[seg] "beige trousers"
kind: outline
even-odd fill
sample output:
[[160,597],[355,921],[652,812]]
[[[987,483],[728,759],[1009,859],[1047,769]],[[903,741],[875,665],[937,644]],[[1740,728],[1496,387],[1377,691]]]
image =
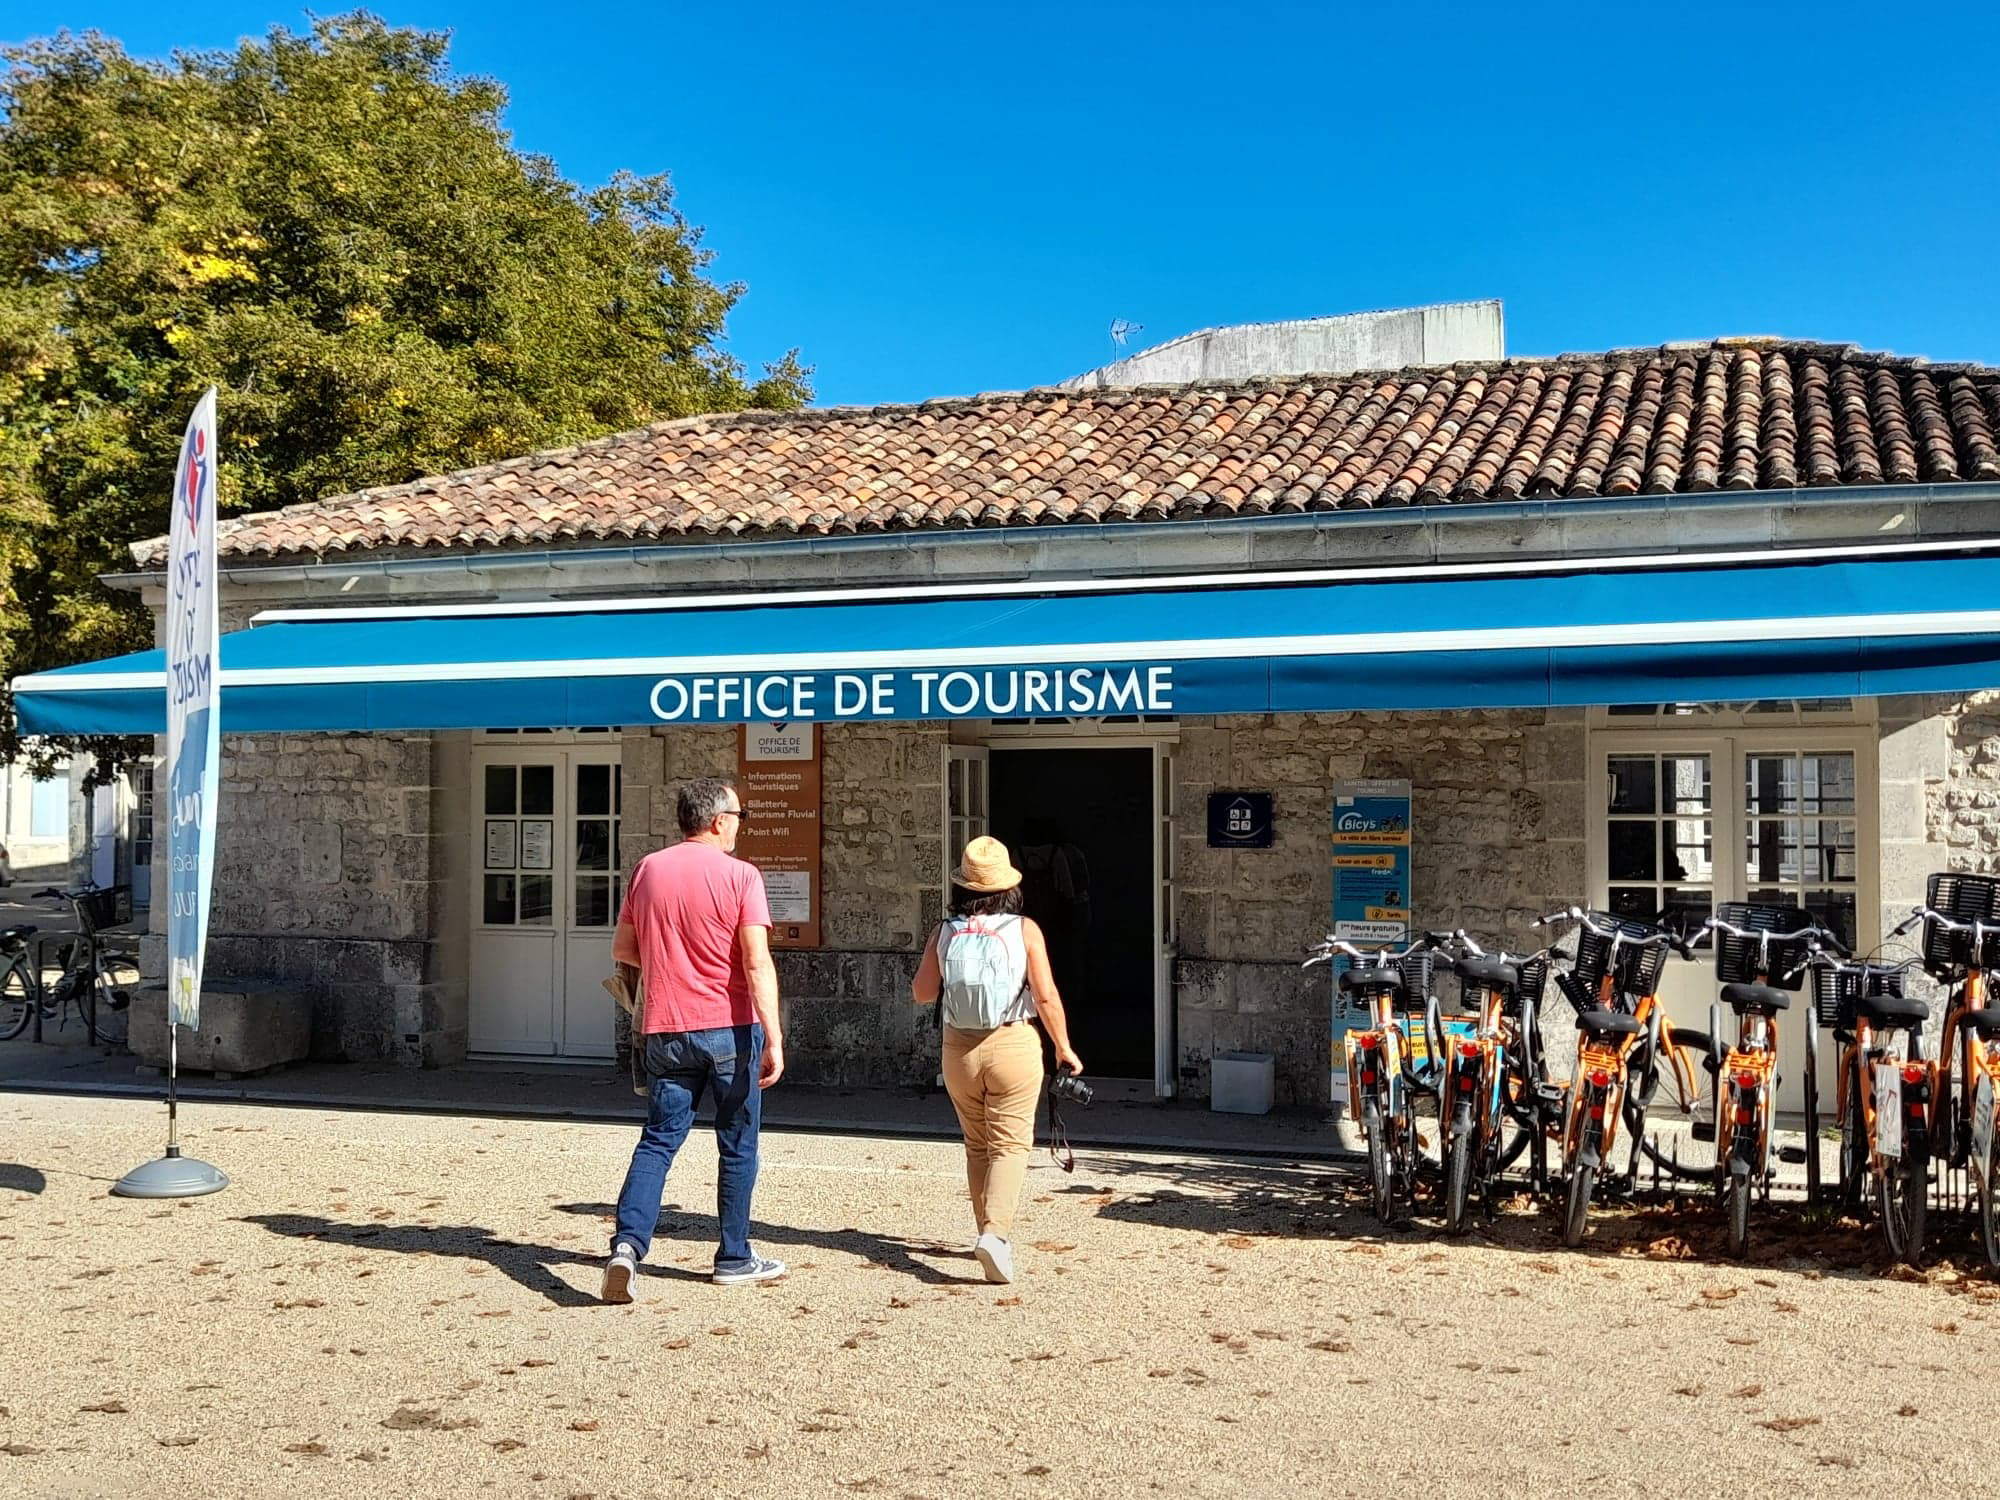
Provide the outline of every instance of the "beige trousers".
[[1044,1075],[1040,1033],[1033,1023],[1019,1023],[981,1032],[944,1027],[943,1073],[964,1134],[969,1192],[978,1232],[1010,1237],[1033,1139],[1035,1117]]

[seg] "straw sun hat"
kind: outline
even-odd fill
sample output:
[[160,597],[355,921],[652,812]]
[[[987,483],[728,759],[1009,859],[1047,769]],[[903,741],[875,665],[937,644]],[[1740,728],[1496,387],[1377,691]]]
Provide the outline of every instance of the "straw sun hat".
[[960,864],[952,877],[956,884],[969,891],[980,893],[996,893],[1011,889],[1021,884],[1022,874],[1011,864],[1007,848],[998,840],[989,836],[980,836],[970,841],[964,849]]

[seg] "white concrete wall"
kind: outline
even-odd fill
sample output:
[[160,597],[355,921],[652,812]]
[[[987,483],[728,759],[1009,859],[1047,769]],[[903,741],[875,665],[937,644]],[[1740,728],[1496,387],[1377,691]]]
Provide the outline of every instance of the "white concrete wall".
[[1213,328],[1186,335],[1059,383],[1063,390],[1159,383],[1190,383],[1318,373],[1335,374],[1504,359],[1503,306],[1497,299],[1335,316]]

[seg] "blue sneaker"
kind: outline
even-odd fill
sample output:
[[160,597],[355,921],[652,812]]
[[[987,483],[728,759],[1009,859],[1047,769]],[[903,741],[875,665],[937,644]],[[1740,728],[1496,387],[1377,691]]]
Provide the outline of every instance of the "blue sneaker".
[[712,1281],[718,1285],[739,1285],[765,1282],[784,1277],[788,1268],[782,1260],[754,1255],[747,1262],[726,1269],[718,1268],[713,1272]]

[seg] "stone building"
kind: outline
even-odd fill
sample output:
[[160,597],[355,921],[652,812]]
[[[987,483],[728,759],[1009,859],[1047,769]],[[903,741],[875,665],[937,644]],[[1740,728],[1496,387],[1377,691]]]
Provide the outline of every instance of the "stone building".
[[[1060,968],[1093,1071],[1199,1098],[1217,1052],[1272,1053],[1279,1102],[1321,1106],[1328,1096],[1329,984],[1297,959],[1329,926],[1334,797],[1358,778],[1411,784],[1411,921],[1533,947],[1532,918],[1572,901],[1644,915],[1773,893],[1799,901],[1871,948],[1942,868],[2000,869],[2000,440],[2000,373],[1817,345],[1757,340],[1234,384],[1037,391],[887,407],[705,417],[224,524],[224,793],[209,970],[275,978],[312,991],[318,1055],[446,1067],[468,1057],[607,1058],[614,1042],[602,990],[620,870],[673,836],[672,789],[683,777],[738,771],[742,719],[813,723],[819,740],[817,943],[778,954],[794,1077],[853,1084],[928,1080],[936,1042],[906,996],[959,842],[980,828],[1063,857],[1071,932]],[[17,683],[30,728],[157,729],[159,660],[142,656]],[[1211,793],[1269,795],[1270,847],[1213,847]],[[162,604],[157,543],[117,583]],[[1673,1004],[1702,1008],[1713,986],[1680,968]],[[841,673],[894,679],[882,697],[837,686]]]

